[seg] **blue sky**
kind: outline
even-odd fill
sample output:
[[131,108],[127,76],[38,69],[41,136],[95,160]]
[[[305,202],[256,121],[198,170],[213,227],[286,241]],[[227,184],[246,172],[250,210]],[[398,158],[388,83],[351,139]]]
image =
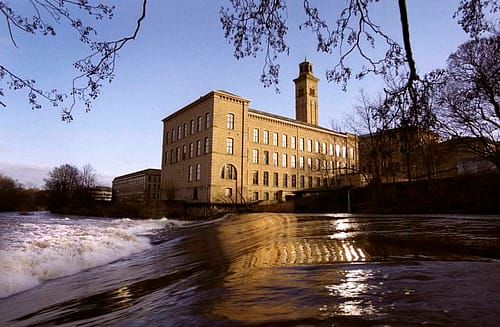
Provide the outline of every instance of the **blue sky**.
[[[335,65],[336,56],[317,53],[312,34],[297,27],[305,19],[298,1],[288,1],[289,31],[287,38],[290,48],[289,55],[280,57],[279,62],[281,66],[279,95],[271,88],[264,88],[259,79],[262,69],[263,57],[235,60],[232,46],[225,40],[219,19],[219,8],[230,1],[155,1],[149,0],[147,16],[137,40],[127,44],[117,61],[116,77],[112,83],[104,85],[101,96],[95,101],[91,112],[74,112],[74,121],[70,124],[61,122],[60,112],[49,105],[40,110],[33,111],[27,102],[26,93],[10,92],[4,84],[0,85],[4,89],[6,108],[0,107],[0,172],[16,179],[20,182],[43,186],[43,179],[52,168],[67,163],[81,167],[88,163],[97,171],[99,184],[110,185],[113,177],[145,168],[161,168],[162,119],[183,106],[214,89],[223,89],[249,99],[252,108],[294,118],[294,90],[293,79],[297,77],[299,63],[306,58],[313,63],[314,72],[319,79],[319,107],[320,125],[330,128],[332,120],[336,126],[344,126],[345,116],[352,113],[361,87],[374,96],[384,86],[377,77],[349,83],[347,92],[342,91],[340,85],[325,81],[325,71]],[[76,73],[71,64],[86,54],[86,49],[78,42],[75,34],[54,23],[58,34],[55,38],[15,34],[18,48],[13,47],[2,21],[0,29],[0,63],[21,75],[34,78],[38,86],[47,89],[67,89]],[[458,5],[458,0],[408,0],[411,39],[418,70],[422,74],[436,68],[445,68],[447,56],[468,38],[452,17]],[[116,2],[115,18],[98,25],[101,37],[131,34],[140,11],[141,0]],[[399,15],[395,0],[373,4],[372,18],[395,39],[400,40]],[[334,19],[346,1],[329,1],[325,14]]]

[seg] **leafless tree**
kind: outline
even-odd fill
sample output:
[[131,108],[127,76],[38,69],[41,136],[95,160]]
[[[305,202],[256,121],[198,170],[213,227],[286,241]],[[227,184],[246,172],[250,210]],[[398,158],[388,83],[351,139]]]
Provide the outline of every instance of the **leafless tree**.
[[[115,75],[116,56],[129,41],[136,39],[142,22],[146,15],[146,8],[147,0],[142,0],[142,10],[135,24],[135,28],[131,34],[115,40],[98,40],[96,28],[91,24],[87,24],[84,15],[99,20],[112,19],[115,7],[98,1],[78,0],[29,0],[28,8],[31,8],[31,13],[20,14],[19,7],[23,7],[26,3],[0,1],[0,14],[5,19],[7,28],[4,32],[8,35],[13,46],[17,48],[16,32],[42,36],[56,36],[56,27],[62,29],[66,28],[75,30],[78,34],[81,42],[88,47],[89,53],[84,57],[74,62],[73,66],[78,72],[72,81],[72,85],[67,92],[56,89],[37,87],[35,77],[22,76],[11,68],[0,63],[0,80],[10,90],[27,90],[28,101],[33,109],[41,109],[43,102],[48,101],[53,106],[61,109],[63,121],[73,121],[72,110],[81,105],[88,111],[92,108],[92,102],[100,95],[103,82],[111,82]],[[0,86],[0,96],[5,98],[5,90]],[[6,106],[5,101],[0,101],[1,106]],[[65,100],[69,98],[69,104]]]
[[[327,70],[326,76],[328,80],[340,83],[345,91],[349,79],[353,76],[359,80],[368,74],[381,75],[388,84],[386,91],[389,102],[398,103],[403,119],[401,123],[421,124],[421,118],[430,119],[429,113],[421,106],[428,94],[420,94],[428,90],[434,79],[432,75],[420,76],[417,71],[412,49],[406,0],[398,0],[399,13],[394,13],[393,17],[399,17],[403,45],[398,44],[393,37],[387,34],[379,24],[372,19],[371,8],[378,5],[379,0],[348,0],[346,5],[340,12],[334,22],[328,22],[318,8],[309,0],[303,0],[305,20],[298,28],[309,29],[317,40],[317,51],[333,54],[336,49],[338,57],[332,69]],[[256,56],[261,52],[265,53],[264,65],[261,79],[265,86],[277,85],[279,78],[279,66],[277,59],[280,54],[288,54],[289,48],[285,40],[289,29],[287,23],[288,13],[286,0],[230,0],[231,6],[221,8],[221,21],[226,37],[235,49],[234,56],[239,59],[248,56]],[[500,11],[500,0],[461,0],[454,16],[466,32],[475,37],[495,29],[496,23],[489,22],[486,14],[494,14]],[[347,59],[357,54],[363,64],[359,71],[354,72]],[[370,50],[377,45],[385,45],[384,55],[376,58]],[[397,77],[398,83],[388,83],[395,81]]]
[[493,163],[500,169],[500,34],[489,37],[472,40],[461,45],[449,58],[439,99],[443,109],[441,113],[442,121],[441,130],[451,137],[472,136],[479,142],[469,142],[470,150]]

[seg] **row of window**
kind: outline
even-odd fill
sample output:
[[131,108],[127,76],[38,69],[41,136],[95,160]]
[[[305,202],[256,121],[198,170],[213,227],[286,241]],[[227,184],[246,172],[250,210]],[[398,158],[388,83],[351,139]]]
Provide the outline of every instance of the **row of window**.
[[[190,142],[189,144],[185,144],[172,149],[165,151],[164,162],[165,164],[170,163],[174,163],[200,156],[202,155],[202,141],[199,139],[194,142]],[[210,145],[209,138],[205,136],[203,146],[203,154],[208,154],[210,150]]]
[[165,136],[166,144],[173,143],[189,136],[193,135],[198,132],[202,132],[204,129],[206,130],[210,128],[211,120],[210,116],[210,112],[205,112],[204,123],[203,122],[203,117],[199,116],[195,119],[190,120],[189,124],[186,122],[181,125],[178,125],[177,128],[172,128],[170,132],[168,130]]
[[[281,180],[281,187],[286,188],[290,187],[293,188],[310,188],[315,187],[326,186],[333,182],[333,178],[322,178],[318,176],[315,177],[311,176],[300,175],[283,173]],[[264,171],[262,174],[262,185],[267,186],[280,187],[279,173],[275,172],[270,175],[270,172]],[[252,185],[259,185],[260,182],[259,171],[255,170],[252,174]]]
[[[270,194],[272,194],[273,200],[277,200],[275,201],[281,200],[280,197],[280,192],[272,192],[274,193],[268,192],[262,192],[263,198],[262,196],[262,200],[267,201],[271,199]],[[224,195],[227,197],[232,197],[233,193],[233,189],[231,188],[226,188],[224,192]],[[254,201],[258,201],[259,199],[259,192],[256,191],[252,193],[252,200]]]
[[[342,163],[338,161],[316,158],[300,156],[298,158],[298,167],[297,164],[297,155],[289,155],[286,153],[282,153],[281,158],[281,165],[284,169],[289,167],[293,169],[297,168],[301,169],[305,169],[307,160],[307,168],[310,170],[317,170],[326,169],[330,170],[337,169],[341,168]],[[271,159],[270,154],[267,150],[262,151],[262,156],[260,156],[261,151],[258,149],[252,149],[252,163],[257,164],[269,165],[271,164],[274,166],[279,166],[279,152],[273,152]]]
[[[315,141],[301,137],[298,138],[298,146],[297,144],[297,136],[289,136],[286,134],[281,134],[281,147],[285,148],[298,149],[301,151],[313,152],[313,143],[314,145],[314,152],[319,153],[333,155],[346,158],[348,154],[346,146],[342,146],[338,144],[328,144],[325,142]],[[279,139],[279,135],[276,131],[272,133],[272,138],[270,141],[270,133],[268,130],[264,130],[262,134],[263,138],[261,143],[266,144],[271,144],[274,146],[278,146]],[[253,128],[253,143],[260,143],[260,130],[257,128]],[[354,149],[349,147],[349,157],[354,159]]]
[[[345,158],[347,157],[347,147],[333,144],[328,144],[325,142],[320,142],[316,140],[314,143],[314,152],[319,153],[332,155],[341,156]],[[274,146],[278,146],[279,139],[279,135],[276,131],[271,134],[268,130],[262,130],[262,144],[271,144]],[[297,136],[289,136],[286,134],[281,134],[281,146],[285,148],[297,149]],[[299,136],[298,141],[298,150],[305,151],[307,144],[307,152],[313,152],[313,139],[305,139]],[[226,121],[227,125],[227,129],[234,129],[235,117],[233,113],[228,113]],[[260,130],[257,128],[253,128],[253,143],[260,143]],[[349,152],[350,158],[354,158],[354,149],[350,147]]]

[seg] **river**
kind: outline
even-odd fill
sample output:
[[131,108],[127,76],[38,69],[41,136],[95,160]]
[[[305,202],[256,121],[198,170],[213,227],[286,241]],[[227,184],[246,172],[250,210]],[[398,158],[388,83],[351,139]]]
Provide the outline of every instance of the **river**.
[[294,214],[256,213],[226,216],[213,221],[189,222],[166,219],[137,220],[128,218],[114,219],[56,215],[45,212],[28,214],[0,213],[0,326],[40,326],[55,325],[78,326],[397,326],[498,326],[500,322],[500,216],[442,215],[404,215]]

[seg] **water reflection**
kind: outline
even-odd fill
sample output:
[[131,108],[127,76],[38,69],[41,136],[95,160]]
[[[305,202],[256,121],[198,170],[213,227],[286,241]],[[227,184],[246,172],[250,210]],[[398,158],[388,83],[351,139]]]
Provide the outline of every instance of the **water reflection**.
[[338,315],[338,314],[354,316],[365,315],[370,315],[378,313],[372,302],[364,295],[376,293],[377,286],[369,283],[373,277],[373,271],[369,269],[356,269],[354,270],[347,270],[344,277],[337,283],[325,286],[325,288],[328,292],[329,296],[335,297],[337,303],[333,307],[325,304],[320,310],[325,315]]
[[[377,312],[371,304],[357,300],[368,288],[369,270],[364,274],[362,269],[345,271],[342,265],[365,261],[370,257],[362,240],[355,239],[356,222],[349,219],[333,217],[323,223],[324,229],[318,228],[318,222],[303,216],[286,214],[268,214],[250,214],[237,217],[235,221],[228,220],[219,225],[217,229],[218,243],[229,264],[228,273],[224,279],[225,297],[214,305],[212,314],[225,316],[231,319],[242,319],[246,321],[260,321],[287,312],[287,318],[294,319],[317,314],[319,308],[323,314],[359,314]],[[318,308],[317,304],[307,304],[308,292],[317,288],[326,288],[329,293],[326,307]],[[311,277],[303,284],[288,273],[302,266],[301,274],[312,268]],[[243,313],[240,307],[235,307],[234,302],[246,307]],[[321,264],[324,268],[318,269]]]

